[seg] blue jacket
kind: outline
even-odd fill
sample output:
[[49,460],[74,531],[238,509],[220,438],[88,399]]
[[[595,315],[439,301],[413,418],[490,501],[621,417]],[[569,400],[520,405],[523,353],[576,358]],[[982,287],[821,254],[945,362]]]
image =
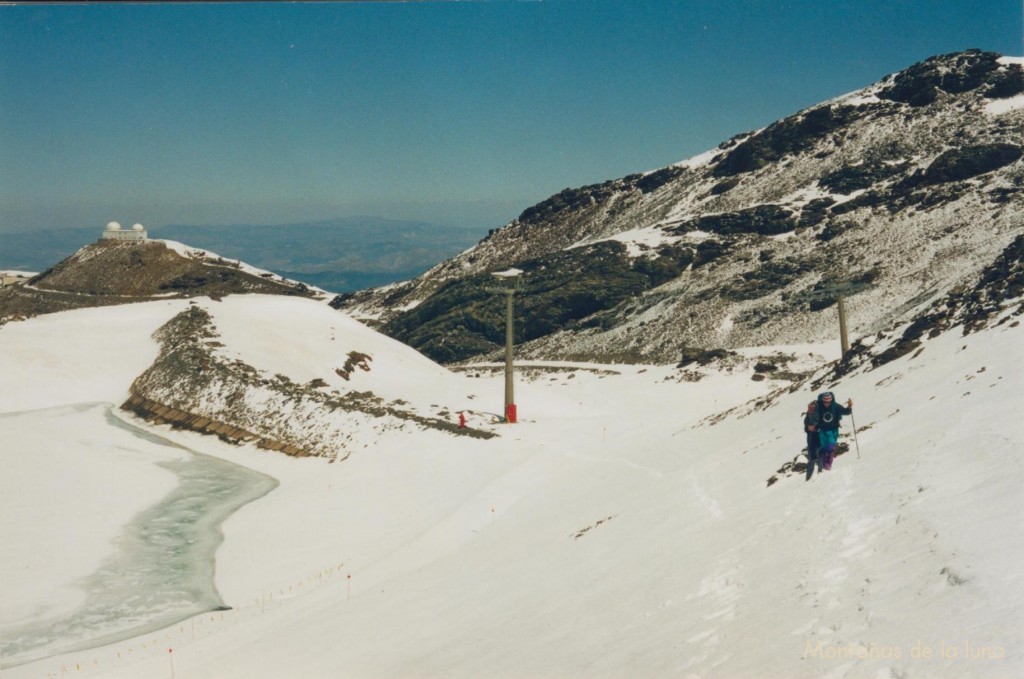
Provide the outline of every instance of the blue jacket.
[[[813,424],[820,430],[838,429],[843,415],[850,415],[853,409],[839,405],[834,395],[830,392],[826,392],[818,397],[817,406],[815,411]],[[827,407],[823,404],[823,396],[826,394],[832,395],[832,403]]]

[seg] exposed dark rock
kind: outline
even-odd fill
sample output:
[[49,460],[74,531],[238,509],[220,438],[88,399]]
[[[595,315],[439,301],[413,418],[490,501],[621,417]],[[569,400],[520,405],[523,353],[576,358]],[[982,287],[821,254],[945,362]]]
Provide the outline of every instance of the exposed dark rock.
[[834,199],[826,197],[812,200],[803,207],[797,227],[810,228],[818,224],[826,218],[829,208],[833,206],[836,202]]
[[900,339],[885,351],[873,358],[872,362],[876,367],[897,359],[917,349],[921,344],[921,338],[926,331],[930,331],[938,327],[943,318],[942,314],[927,314],[916,319],[905,331]]
[[880,273],[877,266],[857,272],[853,272],[842,281],[837,281],[831,278],[826,278],[818,282],[809,290],[798,293],[789,298],[794,305],[800,305],[807,303],[811,312],[816,312],[830,307],[836,304],[840,288],[847,297],[864,291],[873,286],[880,277]]
[[[491,439],[492,433],[459,426],[444,419],[423,416],[406,408],[397,401],[387,402],[370,392],[324,393],[322,379],[299,385],[281,373],[270,378],[238,360],[231,360],[213,351],[217,334],[211,315],[199,306],[192,306],[171,319],[153,335],[162,347],[156,361],[132,383],[129,400],[122,406],[154,421],[215,435],[232,442],[255,440],[261,447],[297,456],[313,455],[334,458],[338,453],[338,443],[325,440],[320,435],[290,421],[289,417],[273,410],[262,410],[245,397],[257,388],[269,399],[297,403],[310,403],[334,419],[356,411],[381,421],[378,427],[387,427],[404,422],[460,436]],[[369,355],[352,352],[349,357],[353,364],[368,370]]]
[[936,56],[914,65],[896,75],[891,86],[881,91],[878,96],[883,99],[909,104],[914,107],[926,106],[937,100],[940,91],[952,94],[957,94],[973,90],[986,83],[1000,68],[998,62],[999,54],[977,50],[970,50],[965,52]]
[[865,163],[858,165],[844,166],[825,175],[819,180],[819,184],[833,192],[847,195],[858,190],[866,189],[877,183],[907,170],[909,163],[890,164],[880,163]]
[[296,296],[314,296],[305,285],[264,279],[239,270],[234,262],[204,257],[185,257],[158,241],[126,242],[107,240],[91,244],[30,280],[30,286],[10,286],[0,289],[0,319],[22,318],[71,309],[131,303],[164,296],[169,292],[178,297],[208,296],[215,298],[238,293],[254,293]]
[[837,299],[833,296],[813,297],[808,303],[810,312],[816,312],[831,307],[837,303]]
[[728,357],[737,355],[736,352],[730,351],[723,349],[706,349],[690,347],[684,347],[681,351],[681,359],[677,366],[679,369],[695,363],[699,365],[707,365],[714,361]]
[[727,192],[739,184],[742,179],[739,177],[731,177],[715,184],[710,190],[711,195],[720,195]]
[[990,317],[1007,302],[1021,298],[1024,293],[1024,235],[1020,235],[1008,246],[996,260],[982,272],[980,280],[965,301],[963,317],[966,333],[985,326]]
[[857,226],[855,222],[844,220],[831,220],[825,227],[816,237],[823,242],[829,241],[848,230]]
[[[459,257],[405,291],[383,290],[370,302],[345,305],[404,325],[397,336],[440,360],[451,361],[500,350],[503,342],[502,298],[473,292],[489,282],[481,272],[531,263],[530,280],[516,298],[516,342],[533,338],[526,355],[574,360],[610,360],[611,355],[630,354],[637,360],[676,361],[672,346],[736,346],[811,335],[832,324],[834,295],[813,285],[838,271],[876,269],[869,284],[889,287],[893,296],[875,309],[851,305],[852,326],[893,323],[937,291],[920,291],[906,273],[938,262],[934,285],[946,292],[982,267],[973,255],[987,237],[1016,229],[1013,217],[1024,198],[1024,134],[1018,115],[990,115],[983,96],[1014,91],[1018,70],[978,51],[935,58],[862,92],[867,96],[881,91],[890,99],[856,106],[841,100],[811,108],[759,131],[734,137],[710,163],[693,169],[671,168],[561,192],[530,210],[475,251]],[[579,248],[577,244],[658,225],[673,247],[662,254],[637,241],[626,251]],[[917,110],[896,101],[921,102],[935,98],[935,105]],[[807,201],[818,188],[833,195]],[[590,263],[575,258],[593,258],[594,276],[586,275]],[[553,254],[574,247],[566,261]],[[720,324],[725,317],[734,321],[724,333]]]
[[680,246],[662,246],[657,252],[658,256],[654,258],[641,257],[634,261],[633,270],[646,276],[649,280],[649,287],[656,287],[676,277],[694,261],[696,254],[693,249]]
[[1024,148],[1014,144],[1004,143],[992,143],[948,150],[936,158],[922,174],[916,174],[908,180],[912,185],[928,186],[947,182],[960,181],[998,169],[1017,161],[1024,153]]
[[864,207],[875,207],[887,204],[890,199],[887,195],[877,191],[870,190],[850,200],[835,205],[830,208],[830,213],[834,216],[839,216]]
[[787,154],[807,150],[817,141],[844,127],[860,115],[857,107],[837,105],[833,106],[825,105],[775,123],[750,137],[728,152],[716,166],[712,174],[717,177],[728,177],[756,170],[780,159]]
[[731,244],[715,239],[709,239],[701,242],[696,246],[696,255],[692,264],[693,268],[697,269],[712,262],[726,254],[731,250]]
[[752,233],[764,235],[776,235],[794,230],[798,225],[791,211],[779,205],[766,204],[756,206],[739,211],[701,217],[683,223],[677,226],[666,229],[671,233],[683,233],[698,230],[725,235]]
[[343,367],[335,370],[335,373],[347,381],[351,380],[351,376],[357,368],[368,373],[371,369],[370,365],[372,358],[370,355],[356,351],[350,351]]
[[[671,166],[645,174],[631,174],[619,180],[611,180],[598,184],[589,185],[577,188],[567,188],[522,212],[516,220],[521,224],[527,225],[543,223],[557,218],[563,213],[581,210],[605,201],[617,193],[635,188],[644,194],[651,193],[689,171],[685,167]],[[488,238],[493,234],[489,233]]]
[[187,274],[175,277],[169,281],[163,282],[159,284],[158,289],[162,291],[168,290],[177,291],[188,291],[200,289],[205,289],[215,284],[231,283],[237,280],[238,271],[219,271],[201,275],[193,274]]
[[735,301],[754,299],[762,297],[786,286],[803,274],[813,270],[815,266],[813,261],[789,257],[762,263],[759,267],[748,271],[740,275],[738,280],[721,287],[720,295],[724,298]]
[[544,201],[528,208],[519,215],[518,221],[523,224],[535,224],[550,220],[560,213],[568,211],[578,210],[608,198],[616,192],[618,183],[614,181],[609,181],[604,183],[575,188],[567,188]]
[[670,166],[644,175],[635,181],[635,186],[643,193],[650,193],[665,185],[686,172],[686,168]]
[[344,308],[347,302],[355,297],[355,293],[343,293],[336,296],[330,300],[329,305],[330,306],[335,309],[340,309]]
[[997,187],[988,192],[991,202],[998,204],[1004,204],[1009,202],[1016,194],[1020,193],[1020,189],[1013,187]]
[[989,98],[1008,98],[1024,92],[1024,68],[1019,64],[1012,64],[990,79],[991,87],[985,92],[985,96]]
[[232,263],[182,256],[159,241],[131,242],[101,241],[85,248],[33,279],[32,284],[42,289],[98,296],[149,297],[172,291],[187,296],[252,292],[305,296],[309,294],[304,285],[301,291],[296,285],[266,280],[239,270]]

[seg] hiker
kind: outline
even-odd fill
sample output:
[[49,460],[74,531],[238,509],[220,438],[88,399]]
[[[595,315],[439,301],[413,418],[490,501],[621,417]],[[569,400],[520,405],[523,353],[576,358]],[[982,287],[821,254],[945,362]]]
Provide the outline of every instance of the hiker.
[[464,412],[459,412],[459,422],[458,426],[460,430],[466,428],[466,424],[467,420]]
[[804,430],[806,435],[807,449],[807,459],[806,480],[810,480],[813,474],[815,463],[817,466],[819,475],[822,470],[822,459],[820,453],[820,442],[817,430],[816,421],[816,411],[817,401],[811,401],[808,405],[806,412],[804,414]]
[[847,406],[843,407],[836,402],[833,393],[829,391],[821,393],[817,399],[814,425],[818,433],[820,444],[819,454],[822,458],[822,465],[825,470],[830,470],[834,459],[838,436],[838,430],[842,416],[852,414],[853,399],[847,401]]

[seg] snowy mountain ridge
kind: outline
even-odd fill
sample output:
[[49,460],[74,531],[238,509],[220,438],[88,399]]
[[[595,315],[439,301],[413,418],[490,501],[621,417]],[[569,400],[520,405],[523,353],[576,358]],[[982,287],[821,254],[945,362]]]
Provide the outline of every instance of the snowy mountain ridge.
[[1024,183],[1024,110],[1019,105],[1024,87],[1020,60],[972,51],[931,58],[870,86],[807,109],[758,131],[738,135],[710,152],[668,167],[562,192],[533,207],[471,249],[407,283],[339,298],[334,303],[438,360],[455,362],[493,354],[502,342],[499,313],[485,290],[489,273],[513,266],[526,271],[518,301],[517,342],[527,357],[550,359],[675,363],[686,346],[707,348],[800,343],[835,335],[834,286],[849,284],[847,307],[853,333],[867,335],[893,324],[975,275],[1021,233],[1021,187]]

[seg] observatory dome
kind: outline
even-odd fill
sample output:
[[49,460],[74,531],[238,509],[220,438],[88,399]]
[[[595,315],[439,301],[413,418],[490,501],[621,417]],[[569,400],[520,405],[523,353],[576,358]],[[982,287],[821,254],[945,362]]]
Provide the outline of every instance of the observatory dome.
[[133,231],[143,231],[145,230],[143,225],[139,223],[136,223],[131,227]]
[[115,221],[110,221],[106,226],[106,231],[117,231],[121,230],[121,225]]

